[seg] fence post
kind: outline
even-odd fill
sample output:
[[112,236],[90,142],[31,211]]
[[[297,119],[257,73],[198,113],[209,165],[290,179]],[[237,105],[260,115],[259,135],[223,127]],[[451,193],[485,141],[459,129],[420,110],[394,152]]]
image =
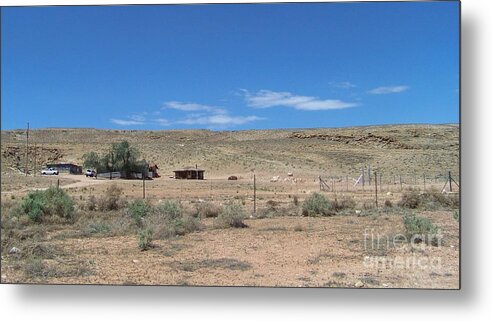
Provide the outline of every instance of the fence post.
[[375,200],[376,208],[378,208],[378,203],[377,188],[377,172],[374,172],[375,178],[375,182],[374,187],[375,185]]
[[253,199],[254,203],[254,212],[253,212],[256,217],[256,177],[255,173],[253,178],[254,180],[253,184],[254,190],[254,195]]
[[400,193],[402,190],[402,179],[400,174],[399,176],[399,180],[400,188]]
[[451,193],[452,191],[452,180],[451,171],[448,171],[449,187]]
[[25,176],[29,175],[28,174],[29,160],[29,152],[28,154],[29,146],[29,122],[27,123],[26,138],[26,151],[25,168]]
[[[382,188],[382,173],[381,175],[380,173],[379,178],[380,191],[381,193],[383,189]],[[377,185],[377,180],[375,182]]]
[[365,181],[365,170],[366,169],[362,168],[362,188],[364,191]]
[[145,188],[146,190],[145,183],[145,171],[142,171],[143,188],[143,199],[147,198],[146,197]]
[[[369,164],[368,169],[368,184],[370,187],[371,183],[371,167]],[[377,185],[377,180],[376,183]]]

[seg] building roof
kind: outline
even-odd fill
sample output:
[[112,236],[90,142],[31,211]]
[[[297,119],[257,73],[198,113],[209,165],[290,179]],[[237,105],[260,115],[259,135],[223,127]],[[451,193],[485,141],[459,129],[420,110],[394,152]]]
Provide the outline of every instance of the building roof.
[[190,171],[195,171],[204,172],[205,170],[198,168],[190,166],[191,167],[186,167],[179,169],[174,170],[173,172]]

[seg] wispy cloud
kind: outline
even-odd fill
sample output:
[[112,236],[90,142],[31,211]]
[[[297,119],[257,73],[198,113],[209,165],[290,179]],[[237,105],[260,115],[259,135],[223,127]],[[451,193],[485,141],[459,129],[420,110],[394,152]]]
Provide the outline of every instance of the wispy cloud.
[[128,117],[130,120],[138,122],[144,122],[146,118],[142,115],[132,115]]
[[213,106],[204,105],[195,103],[186,103],[175,101],[171,101],[164,103],[163,109],[172,109],[189,112],[193,112],[202,111],[217,114],[224,114],[228,112],[224,109],[219,107]]
[[237,125],[241,125],[252,122],[264,119],[260,117],[254,116],[233,116],[222,114],[220,115],[216,115],[200,117],[195,117],[191,116],[183,120],[178,121],[176,122],[180,124],[193,125],[198,125],[217,126],[224,127]]
[[152,122],[158,125],[163,126],[169,126],[173,123],[167,119],[163,118],[158,118],[153,120],[152,121]]
[[143,121],[134,120],[128,119],[130,120],[118,119],[110,119],[111,122],[115,124],[123,126],[136,125],[143,125],[146,123]]
[[334,87],[344,89],[348,89],[357,87],[356,85],[348,81],[343,81],[341,82],[331,82],[330,85]]
[[339,100],[330,99],[326,100],[320,99],[317,97],[295,95],[289,92],[276,92],[268,90],[260,90],[255,94],[251,94],[248,90],[243,90],[248,106],[256,108],[268,108],[276,106],[280,106],[291,107],[300,110],[310,111],[329,110],[348,108],[356,106],[356,103],[346,102]]
[[378,87],[368,91],[368,93],[373,94],[387,94],[404,92],[410,88],[409,86],[399,85],[401,86],[386,86]]

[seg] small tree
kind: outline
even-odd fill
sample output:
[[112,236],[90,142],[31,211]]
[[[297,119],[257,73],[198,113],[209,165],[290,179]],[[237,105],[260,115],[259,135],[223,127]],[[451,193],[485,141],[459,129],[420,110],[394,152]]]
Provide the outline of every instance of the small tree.
[[137,160],[140,154],[136,148],[130,146],[129,141],[123,141],[123,142],[112,145],[112,153],[114,157],[114,163],[119,170],[123,171],[126,175],[133,171],[141,171],[141,166]]
[[101,160],[98,154],[94,152],[90,152],[88,153],[87,153],[82,156],[83,159],[83,163],[84,167],[88,168],[95,169],[98,171],[102,168]]

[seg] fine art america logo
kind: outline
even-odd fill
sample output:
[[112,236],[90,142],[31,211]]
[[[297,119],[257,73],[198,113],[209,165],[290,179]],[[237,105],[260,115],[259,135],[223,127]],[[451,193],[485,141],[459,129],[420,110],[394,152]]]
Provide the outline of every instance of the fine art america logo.
[[[389,269],[404,269],[409,270],[414,269],[429,270],[440,269],[442,265],[441,257],[431,255],[434,249],[440,249],[442,242],[442,235],[440,230],[435,233],[429,234],[416,234],[408,237],[403,234],[385,235],[375,233],[373,228],[372,230],[365,229],[364,234],[364,251],[370,255],[364,256],[363,262],[364,268]],[[395,251],[398,255],[389,256],[385,253],[390,250]]]

